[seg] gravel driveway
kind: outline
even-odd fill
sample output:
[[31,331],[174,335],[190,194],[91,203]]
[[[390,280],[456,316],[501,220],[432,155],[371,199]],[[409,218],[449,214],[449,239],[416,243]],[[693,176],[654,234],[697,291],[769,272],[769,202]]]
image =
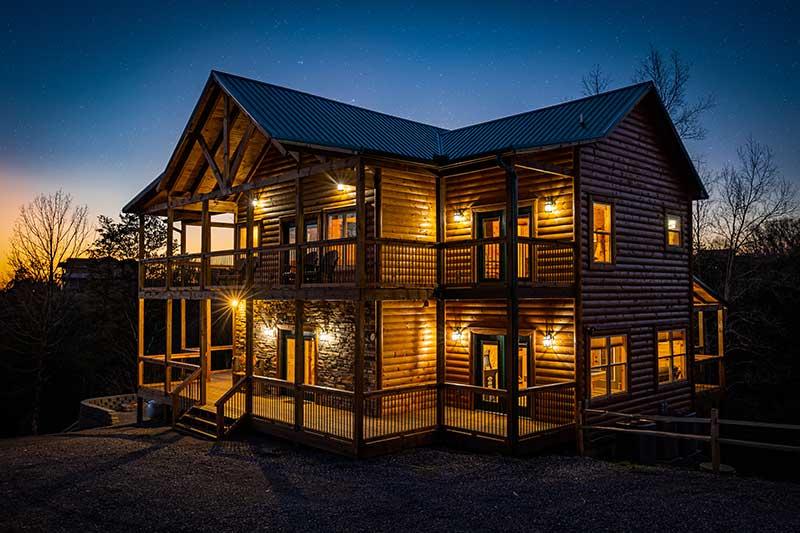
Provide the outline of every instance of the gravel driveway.
[[161,530],[402,531],[434,530],[461,531],[603,530],[800,531],[800,485],[739,478],[723,478],[687,470],[622,465],[575,457],[545,456],[523,459],[462,453],[440,449],[425,449],[359,462],[265,438],[217,443],[196,440],[162,428],[115,427],[61,435],[0,441],[0,531],[30,530],[133,531]]

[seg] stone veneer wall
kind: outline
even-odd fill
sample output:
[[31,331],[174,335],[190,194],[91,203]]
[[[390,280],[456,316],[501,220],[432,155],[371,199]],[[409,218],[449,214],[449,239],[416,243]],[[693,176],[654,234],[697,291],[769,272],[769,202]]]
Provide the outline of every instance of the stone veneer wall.
[[[317,374],[317,385],[349,390],[353,390],[354,372],[355,323],[354,319],[355,301],[306,301],[304,305],[305,331],[316,333],[318,349]],[[278,346],[280,338],[278,329],[294,329],[294,302],[290,300],[254,300],[254,338],[255,374],[273,377],[277,376]],[[375,303],[367,303],[365,315],[365,390],[374,390],[377,385],[377,364],[375,334]],[[240,304],[236,314],[236,327],[234,345],[234,370],[244,369],[245,343],[245,306]]]

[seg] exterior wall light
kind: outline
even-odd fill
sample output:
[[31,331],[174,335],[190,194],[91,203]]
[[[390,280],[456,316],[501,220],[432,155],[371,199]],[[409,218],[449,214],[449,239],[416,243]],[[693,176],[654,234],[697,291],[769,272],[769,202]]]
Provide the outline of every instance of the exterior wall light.
[[319,342],[323,342],[328,343],[333,341],[334,340],[334,336],[330,333],[324,330],[321,330],[318,335]]
[[454,217],[454,221],[457,223],[461,223],[465,222],[466,218],[465,210],[461,209],[457,209],[455,212]]
[[239,305],[240,302],[238,298],[232,298],[229,303],[230,303],[230,307],[233,309],[237,309]]
[[459,328],[454,328],[452,332],[451,337],[453,341],[458,342],[462,339],[463,333],[463,328],[457,327]]
[[260,203],[260,199],[259,201],[258,197],[253,197],[253,198],[251,201],[251,205],[254,207],[258,207]]
[[550,348],[554,346],[555,342],[555,338],[553,333],[548,331],[549,332],[546,332],[542,340],[542,343],[545,348]]
[[345,187],[346,186],[342,183],[337,183],[337,191],[344,191]]
[[545,199],[544,206],[544,211],[547,213],[554,213],[556,209],[555,202],[555,200],[551,197],[549,197]]

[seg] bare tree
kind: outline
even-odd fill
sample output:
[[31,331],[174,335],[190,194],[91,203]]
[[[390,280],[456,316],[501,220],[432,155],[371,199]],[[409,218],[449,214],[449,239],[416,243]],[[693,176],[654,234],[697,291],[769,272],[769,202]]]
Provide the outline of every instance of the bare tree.
[[59,264],[67,258],[80,255],[85,251],[90,232],[87,220],[87,207],[73,205],[72,197],[62,191],[49,195],[39,195],[29,204],[21,208],[13,229],[10,245],[10,263],[16,273],[10,289],[13,293],[14,308],[9,329],[14,338],[15,351],[19,357],[15,358],[17,372],[30,377],[31,396],[30,427],[33,434],[38,433],[44,388],[48,379],[49,363],[66,328],[65,320],[68,303],[58,285]]
[[610,85],[611,79],[602,69],[599,64],[595,64],[591,70],[587,74],[582,77],[582,94],[585,96],[590,96],[599,94],[606,91]]
[[640,82],[649,80],[653,82],[660,97],[678,132],[683,139],[703,139],[707,132],[701,123],[701,116],[716,105],[714,95],[708,95],[701,97],[694,102],[689,102],[687,92],[690,75],[691,65],[683,60],[678,51],[672,50],[667,57],[660,51],[651,45],[648,54],[640,63],[633,77],[633,82]]
[[73,206],[73,198],[60,190],[50,195],[40,194],[29,204],[20,208],[20,212],[13,229],[10,244],[10,264],[14,271],[34,281],[44,282],[51,286],[58,282],[58,265],[67,258],[81,255],[85,252],[90,233],[86,206]]
[[699,175],[704,185],[709,197],[703,200],[695,200],[692,212],[692,249],[694,254],[710,246],[713,237],[712,230],[712,218],[715,202],[715,191],[718,180],[718,176],[713,173],[706,164],[704,160],[697,158],[694,162]]
[[719,172],[718,194],[719,200],[713,211],[713,230],[721,248],[726,251],[726,260],[723,283],[723,297],[729,301],[735,297],[732,291],[734,279],[737,255],[752,250],[755,244],[754,240],[766,224],[794,213],[797,207],[795,186],[780,176],[771,149],[750,137],[745,144],[737,150],[739,161],[738,167],[728,165]]

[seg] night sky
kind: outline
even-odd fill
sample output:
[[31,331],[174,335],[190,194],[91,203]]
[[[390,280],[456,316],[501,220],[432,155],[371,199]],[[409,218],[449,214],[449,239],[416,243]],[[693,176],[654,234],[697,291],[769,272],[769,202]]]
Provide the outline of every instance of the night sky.
[[690,151],[716,168],[735,158],[735,149],[749,134],[773,147],[784,176],[800,182],[800,102],[800,9],[797,2],[754,2],[752,6],[674,1],[664,2],[519,3],[481,2],[473,6],[375,2],[362,5],[302,2],[155,4],[108,10],[109,3],[62,7],[4,6],[0,15],[0,166],[0,258],[4,254],[10,226],[20,205],[39,193],[65,188],[94,214],[113,214],[164,168],[212,67],[447,128],[457,127],[531,109],[581,96],[581,77],[597,62],[612,76],[612,88],[629,84],[637,62],[652,44],[662,49],[676,48],[692,65],[691,98],[713,92],[719,105],[703,121],[709,132],[706,140],[687,144]]

